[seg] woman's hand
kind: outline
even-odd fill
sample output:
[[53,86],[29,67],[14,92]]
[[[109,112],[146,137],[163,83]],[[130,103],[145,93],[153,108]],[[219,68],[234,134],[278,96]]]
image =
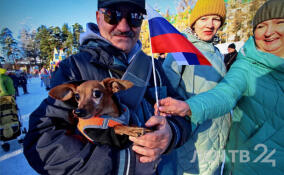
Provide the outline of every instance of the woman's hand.
[[161,100],[159,100],[159,109],[155,103],[155,115],[157,115],[159,110],[161,116],[177,115],[182,117],[186,116],[190,116],[191,115],[191,111],[189,106],[186,102],[174,99],[170,97],[168,97]]

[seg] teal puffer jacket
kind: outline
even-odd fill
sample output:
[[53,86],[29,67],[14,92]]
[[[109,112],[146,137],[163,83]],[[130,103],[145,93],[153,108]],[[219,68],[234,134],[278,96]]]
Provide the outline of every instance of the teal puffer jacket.
[[[161,174],[199,174],[203,175],[220,174],[220,168],[223,160],[222,151],[225,147],[230,125],[230,114],[226,114],[226,117],[210,119],[201,124],[192,123],[192,127],[193,129],[191,137],[184,146],[174,151],[170,154],[165,156],[166,157],[162,164]],[[163,65],[164,70],[172,85],[183,98],[187,99],[200,93],[205,92],[215,87],[223,78],[226,72],[225,66],[223,62],[223,56],[218,49],[211,43],[205,42],[198,39],[190,33],[187,33],[187,37],[206,57],[213,66],[208,66],[190,65],[186,66],[181,76],[182,66],[178,65],[171,54],[168,55]]]
[[284,174],[284,141],[283,137],[284,133],[284,59],[268,53],[262,52],[256,49],[253,36],[251,37],[240,51],[236,61],[222,81],[213,89],[207,92],[191,98],[186,101],[189,105],[192,111],[192,121],[199,123],[223,114],[229,111],[234,107],[232,122],[232,126],[226,149],[226,157],[225,174],[242,175],[250,175],[255,174],[262,175],[277,175]]

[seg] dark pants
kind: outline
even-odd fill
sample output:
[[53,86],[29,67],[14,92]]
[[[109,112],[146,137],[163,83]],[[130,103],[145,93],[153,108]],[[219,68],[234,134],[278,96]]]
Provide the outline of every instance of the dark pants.
[[27,90],[27,84],[22,84],[22,89],[23,87],[24,94],[28,93]]
[[18,86],[13,87],[15,88],[15,96],[19,96]]

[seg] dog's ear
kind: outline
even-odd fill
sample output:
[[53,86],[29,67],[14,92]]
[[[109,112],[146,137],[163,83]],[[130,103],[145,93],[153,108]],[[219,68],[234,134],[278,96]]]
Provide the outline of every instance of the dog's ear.
[[133,83],[127,80],[123,80],[114,78],[107,78],[102,81],[105,87],[110,91],[114,93],[115,93],[121,90],[125,90],[131,88],[133,85]]
[[62,84],[57,86],[53,88],[49,91],[49,96],[50,96],[55,99],[61,100],[62,101],[66,101],[72,98],[74,94],[76,87],[76,85],[74,84],[67,83],[69,84]]

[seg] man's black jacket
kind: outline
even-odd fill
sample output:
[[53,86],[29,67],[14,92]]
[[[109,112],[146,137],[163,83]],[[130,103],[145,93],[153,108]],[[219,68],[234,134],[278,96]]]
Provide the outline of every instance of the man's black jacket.
[[[40,174],[125,174],[153,174],[155,170],[155,163],[140,164],[137,160],[135,154],[130,147],[122,150],[106,145],[96,145],[86,140],[78,131],[74,122],[69,117],[72,107],[67,104],[57,100],[53,100],[48,96],[30,116],[29,129],[24,141],[24,154],[32,167]],[[80,49],[80,53],[71,56],[60,63],[59,68],[53,75],[51,82],[52,87],[69,81],[92,80],[101,80],[111,75],[116,78],[121,78],[126,69],[125,64],[127,66],[125,54],[106,43],[100,40],[90,40]],[[173,139],[168,151],[183,144],[189,136],[191,130],[189,122],[185,122],[183,118],[176,117],[168,120],[173,132]],[[137,122],[145,123],[151,115],[145,113],[153,112],[152,107],[155,101],[154,96],[146,90],[144,103],[140,105],[143,110],[143,116],[139,116],[135,121],[132,117],[130,121],[133,124],[138,124]],[[158,86],[165,86],[170,87],[160,66],[155,64],[159,79]],[[147,89],[153,88],[153,78],[150,78],[149,84]],[[173,89],[168,89],[168,95],[171,96]],[[114,64],[115,59],[122,64]],[[148,111],[144,111],[147,107]]]

